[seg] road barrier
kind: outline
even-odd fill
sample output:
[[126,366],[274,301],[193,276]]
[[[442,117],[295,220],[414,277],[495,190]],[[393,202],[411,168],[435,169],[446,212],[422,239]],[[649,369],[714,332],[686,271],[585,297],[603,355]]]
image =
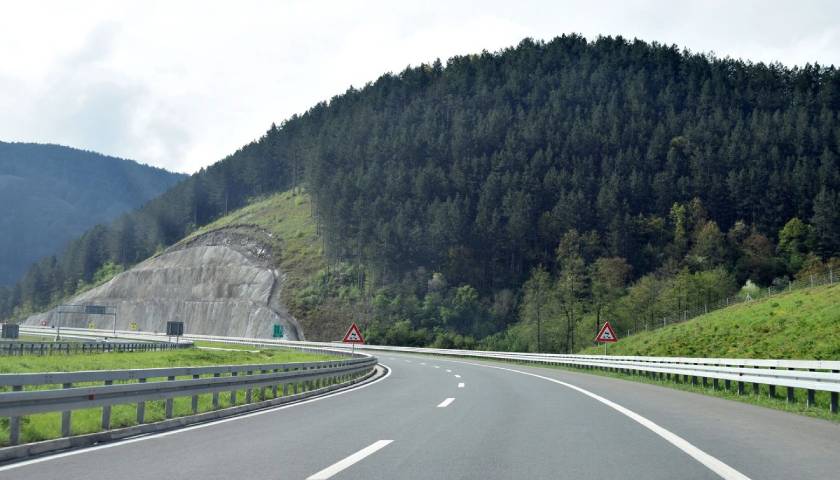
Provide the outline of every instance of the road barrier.
[[[828,407],[831,413],[839,413],[838,396],[840,392],[840,361],[709,358],[579,355],[502,352],[368,345],[357,345],[356,350],[381,351],[426,354],[468,358],[487,359],[521,363],[563,366],[582,369],[594,369],[647,377],[653,379],[673,381],[720,388],[720,381],[727,390],[734,384],[739,395],[747,395],[747,385],[752,385],[752,394],[759,394],[761,384],[768,386],[768,396],[777,398],[777,387],[784,388],[786,400],[792,403],[796,401],[795,390],[804,390],[807,406],[816,406],[815,392],[829,392]],[[270,345],[323,347],[327,346],[349,348],[341,344],[318,342],[293,342],[263,339],[193,335],[186,335],[187,339],[255,345]]]
[[136,342],[37,342],[15,341],[0,341],[0,356],[9,356],[32,355],[42,356],[46,355],[126,352],[161,351],[192,347],[192,343],[174,343],[154,341]]
[[20,440],[20,421],[22,416],[48,412],[62,412],[61,433],[64,438],[72,435],[71,420],[73,410],[101,407],[101,429],[111,429],[111,406],[121,404],[136,404],[136,423],[145,423],[145,403],[154,400],[165,400],[165,418],[173,418],[173,400],[178,397],[192,397],[191,414],[198,414],[198,394],[212,394],[212,406],[215,411],[220,406],[220,394],[228,392],[230,406],[237,405],[237,391],[245,390],[245,403],[250,403],[257,397],[263,400],[268,398],[266,390],[271,387],[271,398],[277,398],[281,389],[283,397],[326,387],[352,383],[359,377],[370,373],[377,363],[377,358],[367,354],[351,355],[347,352],[308,347],[307,350],[348,357],[340,360],[300,363],[237,365],[48,373],[0,374],[0,390],[11,390],[0,393],[0,417],[9,417],[9,443],[16,446]]
[[[548,354],[514,352],[502,352],[368,345],[357,345],[355,350],[397,352],[439,355],[454,357],[486,359],[520,363],[562,366],[581,369],[608,371],[663,380],[728,389],[734,385],[738,395],[759,394],[761,385],[766,385],[768,397],[779,398],[777,388],[785,389],[784,398],[791,403],[796,401],[796,390],[805,391],[805,401],[808,406],[816,406],[816,392],[828,392],[828,408],[831,413],[840,413],[838,402],[840,394],[840,361],[669,357]],[[260,346],[269,345],[300,349],[315,348],[350,348],[340,343],[291,341],[238,337],[229,337],[186,334],[185,339]],[[163,334],[143,333],[142,338],[160,338]],[[137,332],[118,332],[119,335],[137,335]]]

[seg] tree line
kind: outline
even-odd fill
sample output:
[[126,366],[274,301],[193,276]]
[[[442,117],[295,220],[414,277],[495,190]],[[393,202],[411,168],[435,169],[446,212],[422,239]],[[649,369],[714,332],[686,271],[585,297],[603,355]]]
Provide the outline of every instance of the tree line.
[[[129,266],[255,196],[304,184],[313,197],[317,222],[328,257],[359,270],[352,277],[375,341],[476,345],[480,342],[514,343],[498,333],[535,316],[568,326],[561,332],[547,333],[545,348],[568,352],[580,343],[578,323],[640,288],[643,282],[686,282],[710,277],[730,291],[750,280],[764,285],[840,254],[840,117],[840,74],[834,66],[789,67],[716,58],[665,45],[605,36],[590,42],[578,35],[565,35],[546,42],[529,40],[499,52],[460,56],[385,75],[359,89],[354,88],[286,121],[226,159],[198,173],[134,213],[85,234],[58,257],[42,260],[13,288],[0,293],[0,315],[40,308],[91,279],[106,264]],[[802,231],[790,238],[780,235],[785,229]]]

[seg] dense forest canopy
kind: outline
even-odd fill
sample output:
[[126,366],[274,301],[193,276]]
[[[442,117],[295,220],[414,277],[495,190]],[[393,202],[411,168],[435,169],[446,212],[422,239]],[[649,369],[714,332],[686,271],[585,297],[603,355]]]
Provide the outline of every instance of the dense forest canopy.
[[691,53],[671,46],[607,36],[591,42],[575,34],[542,43],[529,39],[501,52],[461,56],[385,75],[360,89],[353,88],[269,130],[262,138],[187,180],[136,212],[88,232],[59,257],[41,260],[16,287],[0,294],[0,315],[36,309],[92,280],[103,265],[128,266],[253,197],[304,183],[314,199],[319,227],[329,257],[354,268],[355,301],[366,304],[374,339],[402,343],[453,342],[468,346],[481,337],[497,347],[537,348],[529,342],[496,333],[518,320],[523,324],[543,316],[539,306],[551,304],[551,322],[566,325],[546,349],[574,350],[581,323],[607,309],[631,323],[643,315],[627,297],[636,291],[665,292],[677,282],[696,283],[691,291],[725,296],[749,279],[763,286],[840,255],[840,73],[835,67],[766,65]]
[[0,285],[10,285],[19,279],[32,263],[45,256],[59,252],[64,245],[98,223],[107,222],[126,212],[133,210],[167,190],[186,176],[130,161],[58,145],[0,142],[0,240]]

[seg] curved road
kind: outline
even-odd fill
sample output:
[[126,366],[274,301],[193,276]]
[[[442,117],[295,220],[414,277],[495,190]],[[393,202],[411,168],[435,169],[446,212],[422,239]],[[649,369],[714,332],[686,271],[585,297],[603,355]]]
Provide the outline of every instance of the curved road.
[[151,479],[170,478],[225,479],[488,479],[774,479],[837,478],[840,473],[840,424],[647,384],[552,369],[424,356],[382,353],[378,358],[391,369],[388,376],[364,387],[323,398],[202,425],[0,467],[0,478],[33,480],[91,478]]

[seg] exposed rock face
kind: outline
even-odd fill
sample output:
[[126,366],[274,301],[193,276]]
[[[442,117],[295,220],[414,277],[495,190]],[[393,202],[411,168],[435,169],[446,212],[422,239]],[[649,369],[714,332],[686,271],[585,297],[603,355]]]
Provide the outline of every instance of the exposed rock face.
[[[271,234],[252,227],[233,227],[210,232],[181,243],[117,276],[107,283],[75,297],[67,303],[78,305],[91,304],[117,306],[117,329],[127,330],[132,322],[137,322],[139,330],[163,332],[169,320],[184,321],[185,333],[256,337],[271,337],[274,323],[283,325],[286,339],[303,340],[303,333],[296,319],[290,315],[279,298],[284,276],[274,268]],[[113,317],[75,314],[61,314],[62,325],[85,328],[90,321],[98,328],[112,328]],[[36,325],[44,321],[49,325],[56,325],[59,320],[55,310],[29,317],[25,323]]]

